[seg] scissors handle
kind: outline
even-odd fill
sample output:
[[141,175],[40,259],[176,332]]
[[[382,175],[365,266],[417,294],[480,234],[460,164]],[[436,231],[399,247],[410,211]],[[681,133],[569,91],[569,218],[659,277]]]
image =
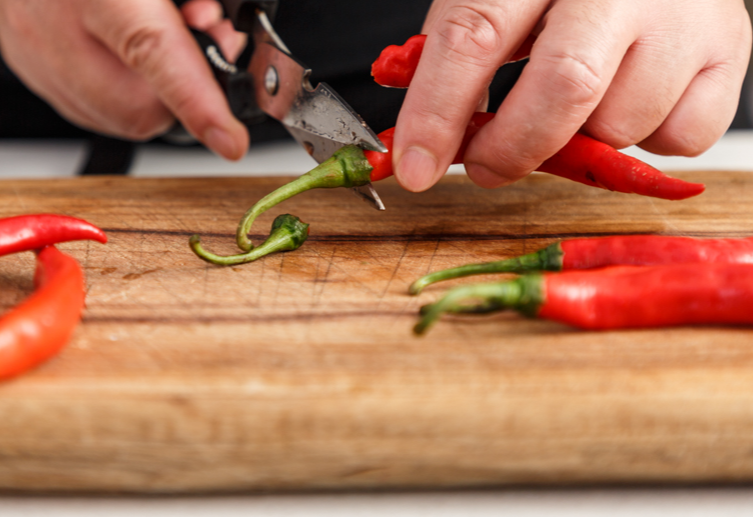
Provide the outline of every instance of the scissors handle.
[[208,34],[191,29],[192,34],[199,45],[208,62],[217,81],[225,94],[232,112],[237,119],[247,125],[263,122],[266,118],[266,114],[261,110],[255,100],[253,78],[246,70],[240,69],[226,60],[219,46]]
[[230,20],[237,31],[243,32],[251,34],[253,31],[255,15],[257,10],[264,11],[269,19],[273,21],[277,8],[278,0],[220,0],[226,16]]

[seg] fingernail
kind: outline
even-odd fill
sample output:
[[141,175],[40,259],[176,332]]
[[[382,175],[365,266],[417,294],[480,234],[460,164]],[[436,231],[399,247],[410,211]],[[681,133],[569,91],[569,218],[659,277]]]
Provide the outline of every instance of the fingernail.
[[427,151],[417,147],[410,147],[405,152],[401,158],[397,166],[396,173],[397,178],[402,186],[407,189],[414,192],[419,192],[429,189],[435,182],[438,164],[435,157]]
[[239,151],[235,141],[230,133],[218,127],[211,127],[204,133],[204,143],[214,152],[226,158],[234,160],[238,158]]

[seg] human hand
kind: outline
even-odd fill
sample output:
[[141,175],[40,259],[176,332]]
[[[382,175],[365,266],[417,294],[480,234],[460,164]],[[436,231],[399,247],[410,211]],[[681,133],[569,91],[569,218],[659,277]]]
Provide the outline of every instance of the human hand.
[[423,53],[397,121],[393,151],[397,181],[410,191],[423,191],[435,184],[448,168],[460,144],[466,124],[483,100],[495,72],[531,34],[537,37],[527,66],[493,119],[470,142],[464,159],[468,176],[480,186],[492,188],[514,182],[529,173],[565,145],[578,130],[619,149],[634,144],[656,154],[695,156],[708,148],[726,131],[735,113],[751,47],[751,25],[742,0],[699,0],[691,3],[672,0],[534,0],[527,2],[503,2],[499,0],[434,0],[423,28],[427,38]]
[[248,134],[244,126],[234,118],[223,94],[198,46],[188,30],[187,23],[212,35],[228,57],[235,57],[243,46],[242,36],[234,32],[228,22],[222,22],[219,5],[213,0],[193,0],[182,7],[183,15],[170,0],[0,0],[0,49],[8,65],[29,88],[49,102],[60,114],[79,126],[102,133],[137,140],[149,139],[167,131],[178,118],[189,132],[218,154],[230,159],[240,159],[248,148]]

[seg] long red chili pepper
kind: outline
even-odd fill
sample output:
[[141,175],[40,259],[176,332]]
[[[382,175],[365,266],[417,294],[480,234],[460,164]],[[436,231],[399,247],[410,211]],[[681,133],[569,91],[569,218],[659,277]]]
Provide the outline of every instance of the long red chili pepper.
[[[703,193],[705,185],[692,183],[670,177],[640,160],[621,153],[612,147],[582,134],[576,134],[562,149],[538,167],[539,171],[549,173],[588,185],[624,193],[631,193],[671,200],[685,199]],[[404,46],[391,46],[386,48],[372,66],[372,73],[379,84],[397,87],[408,87],[420,58],[425,40],[423,36],[414,36],[408,40]],[[494,117],[494,113],[475,113],[468,126],[463,141],[453,163],[462,163],[468,143],[478,130]],[[366,157],[376,170],[372,174],[373,181],[393,175],[391,157],[366,150]],[[394,127],[380,134],[380,138],[390,150],[394,132]],[[529,38],[518,53],[529,53],[533,40]]]
[[597,270],[525,275],[508,282],[462,286],[453,289],[440,301],[427,307],[421,320],[413,330],[422,334],[443,312],[465,312],[515,309],[527,315],[552,320],[585,329],[596,330],[625,328],[658,327],[691,324],[753,324],[753,264],[715,264],[688,264],[645,267],[633,266],[618,266]]
[[0,219],[0,256],[18,252],[37,249],[52,244],[80,240],[93,240],[103,243],[107,243],[107,237],[102,230],[84,220],[68,216],[52,214],[35,214],[18,216]]
[[61,252],[53,246],[47,246],[37,252],[37,267],[35,277],[36,291],[23,302],[0,318],[0,379],[16,375],[39,364],[54,355],[67,343],[79,321],[84,304],[84,277],[80,266],[74,258]]
[[473,275],[500,273],[523,273],[537,271],[558,271],[580,269],[592,269],[615,265],[659,265],[697,263],[753,264],[753,238],[735,239],[700,239],[688,237],[652,235],[628,235],[593,238],[572,239],[554,243],[538,251],[510,259],[478,264],[470,264],[431,273],[419,279],[410,286],[410,294],[418,294],[427,286],[436,282]]
[[[705,189],[704,184],[692,183],[668,176],[640,160],[621,153],[612,147],[581,134],[576,134],[562,149],[539,166],[538,170],[591,186],[624,193],[630,193],[670,200],[681,200],[701,194]],[[391,146],[394,138],[394,127],[379,133],[379,137],[388,149],[388,154],[368,150],[363,153],[374,168],[371,174],[372,181],[377,181],[393,175]],[[494,117],[494,113],[477,112],[473,116],[467,128],[461,145],[453,161],[454,164],[462,163],[468,143],[475,133]]]
[[25,301],[0,318],[0,379],[16,375],[40,363],[55,354],[65,345],[79,321],[84,302],[84,283],[82,270],[74,258],[59,251],[52,244],[77,240],[94,240],[105,244],[108,239],[102,230],[83,220],[67,216],[51,214],[34,214],[0,219],[0,256],[23,251],[35,250],[37,257],[37,267],[35,277],[36,291]]

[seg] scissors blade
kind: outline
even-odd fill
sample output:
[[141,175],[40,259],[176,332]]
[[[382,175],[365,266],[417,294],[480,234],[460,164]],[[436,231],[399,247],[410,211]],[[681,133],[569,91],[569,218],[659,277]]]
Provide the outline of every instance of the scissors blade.
[[[355,145],[365,149],[387,153],[387,149],[374,132],[358,114],[327,83],[319,83],[315,89],[309,82],[311,71],[291,56],[287,48],[274,31],[264,12],[258,10],[253,34],[255,49],[247,70],[253,78],[256,100],[261,110],[282,123],[290,133],[318,163],[325,161],[337,150],[347,145]],[[382,211],[384,206],[372,186],[356,193]]]

